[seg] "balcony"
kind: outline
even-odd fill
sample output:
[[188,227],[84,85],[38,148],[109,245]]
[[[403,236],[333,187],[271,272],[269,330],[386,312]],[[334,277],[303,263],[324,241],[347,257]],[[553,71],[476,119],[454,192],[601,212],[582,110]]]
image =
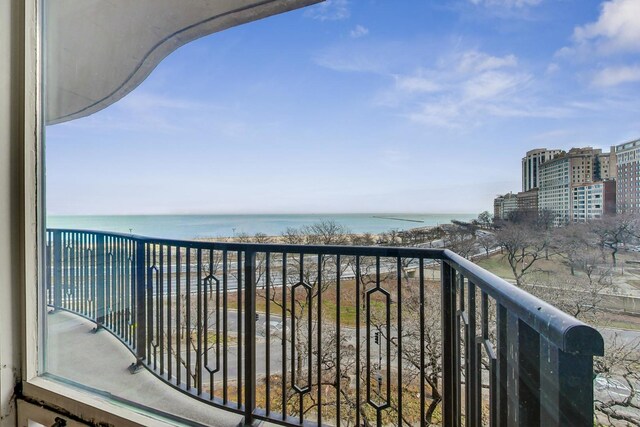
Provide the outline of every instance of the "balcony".
[[[58,327],[90,324],[113,335],[112,343],[136,359],[125,375],[149,374],[172,395],[243,418],[246,425],[261,420],[284,425],[502,425],[593,426],[593,356],[603,355],[603,338],[593,329],[448,250],[411,248],[221,243],[170,240],[92,231],[49,229],[47,233],[46,297],[52,314],[48,321]],[[82,335],[72,337],[77,346],[82,346]]]

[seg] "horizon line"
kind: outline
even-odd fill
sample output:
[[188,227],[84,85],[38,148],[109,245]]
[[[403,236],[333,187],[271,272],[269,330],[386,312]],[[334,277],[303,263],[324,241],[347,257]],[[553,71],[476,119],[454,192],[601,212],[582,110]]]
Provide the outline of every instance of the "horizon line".
[[245,212],[241,213],[233,212],[199,212],[182,213],[178,212],[160,213],[46,213],[46,217],[65,216],[204,216],[221,216],[225,215],[238,216],[269,215],[474,215],[479,212],[394,212],[372,211],[366,212]]

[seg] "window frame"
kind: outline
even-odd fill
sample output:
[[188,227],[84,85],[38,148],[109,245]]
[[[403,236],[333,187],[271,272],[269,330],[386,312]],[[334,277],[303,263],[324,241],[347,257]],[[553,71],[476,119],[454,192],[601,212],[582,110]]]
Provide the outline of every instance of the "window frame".
[[[43,67],[44,49],[42,44],[43,6],[44,0],[24,0],[20,12],[19,32],[16,45],[23,72],[13,84],[19,84],[23,93],[20,119],[20,139],[15,143],[21,145],[23,160],[19,192],[22,206],[15,206],[21,211],[23,220],[20,232],[22,269],[22,278],[17,282],[22,302],[18,307],[4,307],[8,310],[20,310],[20,331],[14,331],[21,339],[19,390],[16,401],[18,426],[26,426],[30,420],[38,422],[48,422],[56,414],[73,421],[130,427],[150,425],[169,426],[176,422],[167,422],[141,409],[114,403],[106,398],[43,376],[46,333],[46,306],[40,304],[44,296],[44,257],[43,244],[45,237],[45,187],[43,99]],[[8,298],[4,304],[11,304]]]

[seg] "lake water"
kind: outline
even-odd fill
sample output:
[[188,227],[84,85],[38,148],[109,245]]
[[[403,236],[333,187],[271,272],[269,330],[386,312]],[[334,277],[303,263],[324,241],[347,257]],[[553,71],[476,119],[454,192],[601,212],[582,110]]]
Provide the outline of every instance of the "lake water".
[[298,228],[305,225],[310,225],[320,221],[333,220],[355,233],[379,233],[393,229],[400,230],[448,223],[453,219],[467,221],[476,218],[477,214],[386,214],[295,214],[227,215],[159,215],[75,216],[47,216],[47,226],[51,228],[69,228],[130,233],[147,236],[180,239],[189,239],[201,237],[220,237],[237,235],[241,233],[254,234],[260,232],[269,235],[279,235],[289,227]]

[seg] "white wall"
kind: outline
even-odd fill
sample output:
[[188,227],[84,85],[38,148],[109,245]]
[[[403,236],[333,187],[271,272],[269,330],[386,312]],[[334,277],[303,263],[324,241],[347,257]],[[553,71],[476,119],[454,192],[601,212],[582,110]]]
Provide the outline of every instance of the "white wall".
[[20,335],[20,289],[22,265],[21,229],[22,225],[22,167],[23,161],[21,145],[22,122],[21,118],[22,100],[22,29],[24,0],[0,0],[0,425],[4,426],[15,425],[14,387],[20,375],[20,352],[21,346]]

